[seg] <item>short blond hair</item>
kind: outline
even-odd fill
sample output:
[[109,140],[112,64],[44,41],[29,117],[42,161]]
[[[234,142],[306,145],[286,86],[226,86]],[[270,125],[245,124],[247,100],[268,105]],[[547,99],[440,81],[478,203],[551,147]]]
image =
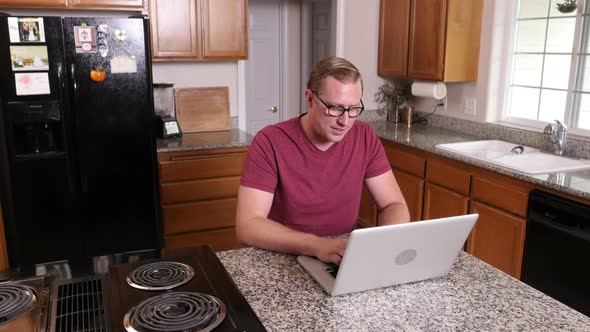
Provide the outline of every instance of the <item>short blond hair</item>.
[[361,84],[361,89],[363,89],[363,80],[360,71],[350,62],[344,58],[336,57],[328,57],[321,60],[314,65],[310,73],[309,79],[307,84],[307,88],[318,93],[321,88],[324,79],[331,76],[342,83],[355,83],[360,80]]

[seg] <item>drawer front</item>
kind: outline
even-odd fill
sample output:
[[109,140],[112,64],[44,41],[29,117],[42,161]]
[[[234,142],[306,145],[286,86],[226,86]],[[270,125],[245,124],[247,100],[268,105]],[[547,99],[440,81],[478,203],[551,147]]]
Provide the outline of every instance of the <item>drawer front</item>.
[[524,186],[519,186],[513,183],[512,184],[507,181],[504,182],[496,178],[491,178],[475,175],[474,174],[473,181],[472,198],[477,200],[499,208],[508,212],[524,217],[527,215],[528,197],[531,188]]
[[399,169],[422,178],[424,178],[426,159],[416,154],[420,152],[413,152],[399,147],[401,146],[397,145],[386,143],[384,146],[385,152],[390,163],[393,168]]
[[241,248],[244,247],[237,239],[235,234],[235,230],[232,226],[231,228],[222,229],[210,231],[196,232],[179,235],[164,236],[165,248],[172,248],[191,247],[201,245],[209,245],[216,251],[221,251]]
[[221,228],[232,227],[235,225],[235,218],[237,202],[237,198],[228,198],[230,199],[211,200],[180,204],[166,205],[162,207],[164,235],[168,235]]
[[186,180],[212,178],[215,177],[232,176],[241,175],[242,168],[247,154],[239,154],[222,155],[208,156],[196,156],[183,158],[179,157],[172,161],[160,161],[160,181],[162,182]]
[[431,182],[465,195],[469,195],[470,187],[470,174],[466,171],[460,168],[460,166],[444,161],[436,159],[428,159],[428,166],[426,172],[426,179]]
[[180,182],[168,183],[163,183],[160,188],[162,205],[177,203],[184,203],[192,201],[211,199],[218,199],[223,198],[236,197],[238,191],[240,180],[240,176],[233,176],[235,177],[218,178]]

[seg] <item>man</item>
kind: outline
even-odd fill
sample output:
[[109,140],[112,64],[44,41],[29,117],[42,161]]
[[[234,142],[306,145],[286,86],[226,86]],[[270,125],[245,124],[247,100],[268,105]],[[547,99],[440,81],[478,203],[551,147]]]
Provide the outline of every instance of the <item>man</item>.
[[324,261],[339,264],[348,240],[341,237],[326,237],[351,232],[356,225],[363,181],[372,195],[379,210],[378,225],[408,222],[410,217],[407,206],[395,179],[378,137],[368,124],[356,120],[364,108],[362,101],[363,82],[359,71],[354,65],[342,58],[331,57],[322,60],[312,69],[305,94],[308,112],[296,118],[262,129],[255,137],[249,149],[239,188],[236,221],[236,231],[238,239],[247,245],[290,254],[315,256]]

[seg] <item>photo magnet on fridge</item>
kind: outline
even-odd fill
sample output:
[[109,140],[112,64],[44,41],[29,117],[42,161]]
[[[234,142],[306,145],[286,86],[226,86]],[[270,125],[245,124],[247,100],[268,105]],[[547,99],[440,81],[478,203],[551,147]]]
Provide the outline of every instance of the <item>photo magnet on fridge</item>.
[[45,42],[45,38],[43,18],[41,17],[10,17],[7,19],[8,25],[10,42],[13,43],[36,42]]

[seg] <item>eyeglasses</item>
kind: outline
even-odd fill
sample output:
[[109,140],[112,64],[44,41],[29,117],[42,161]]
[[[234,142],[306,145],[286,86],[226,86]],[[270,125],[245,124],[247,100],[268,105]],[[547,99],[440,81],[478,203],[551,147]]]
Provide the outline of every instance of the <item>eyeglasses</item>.
[[327,109],[330,116],[334,117],[338,117],[343,116],[344,112],[348,112],[348,116],[351,118],[355,118],[359,116],[363,111],[365,107],[361,99],[360,102],[362,106],[357,106],[346,108],[341,106],[333,105],[329,105],[324,102],[318,95],[315,91],[311,91],[315,96]]

